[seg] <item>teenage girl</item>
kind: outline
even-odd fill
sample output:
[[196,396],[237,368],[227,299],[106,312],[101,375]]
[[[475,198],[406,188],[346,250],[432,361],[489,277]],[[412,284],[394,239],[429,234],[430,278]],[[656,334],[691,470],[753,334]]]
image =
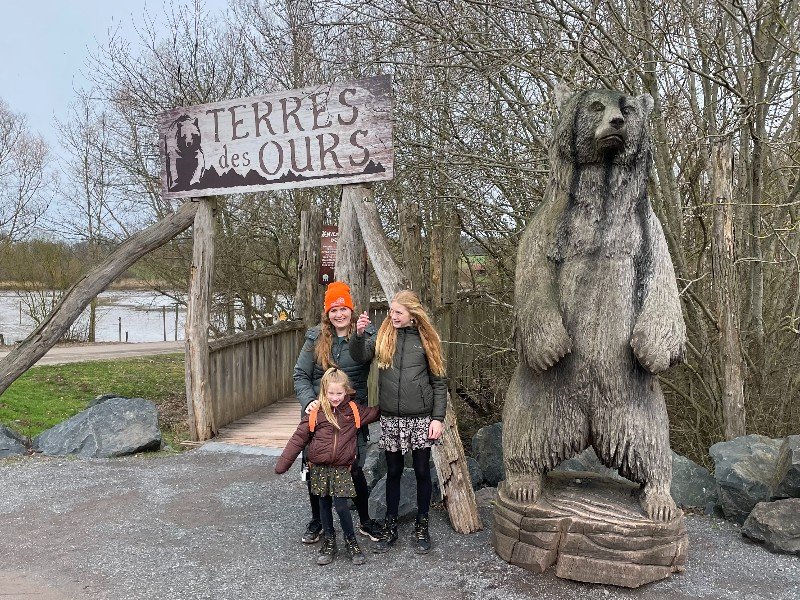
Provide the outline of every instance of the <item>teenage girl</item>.
[[378,446],[385,451],[387,465],[386,498],[387,510],[382,532],[373,550],[380,553],[385,552],[397,541],[397,521],[400,493],[400,484],[404,466],[404,454],[411,452],[417,484],[417,513],[415,530],[416,552],[422,554],[429,552],[431,547],[428,526],[428,515],[432,490],[430,467],[431,447],[440,439],[447,404],[447,387],[440,338],[418,297],[412,290],[400,291],[391,301],[389,313],[374,339],[363,335],[370,322],[367,312],[360,314],[356,324],[356,333],[349,342],[351,356],[359,362],[377,357],[379,372],[379,403],[381,411],[381,435]]
[[[337,550],[332,511],[332,507],[336,510],[344,536],[345,548],[354,564],[363,564],[365,559],[356,539],[348,499],[356,496],[351,469],[356,460],[357,448],[358,423],[366,425],[377,420],[380,414],[378,407],[360,407],[349,399],[354,392],[344,371],[335,367],[327,370],[321,379],[318,407],[303,417],[297,429],[287,444],[275,467],[275,473],[285,473],[305,447],[310,468],[310,488],[319,498],[323,540],[317,562],[321,565],[330,564]],[[310,424],[313,419],[313,432]]]

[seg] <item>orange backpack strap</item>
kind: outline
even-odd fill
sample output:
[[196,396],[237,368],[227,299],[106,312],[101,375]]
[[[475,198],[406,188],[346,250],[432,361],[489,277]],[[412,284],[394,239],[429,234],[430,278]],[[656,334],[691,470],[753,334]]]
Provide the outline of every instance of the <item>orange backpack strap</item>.
[[314,432],[317,420],[317,415],[319,408],[318,406],[312,410],[309,414],[309,430],[312,434]]
[[361,421],[360,414],[357,403],[353,401],[349,402],[351,408],[353,412],[355,425],[356,429],[359,429],[361,426]]

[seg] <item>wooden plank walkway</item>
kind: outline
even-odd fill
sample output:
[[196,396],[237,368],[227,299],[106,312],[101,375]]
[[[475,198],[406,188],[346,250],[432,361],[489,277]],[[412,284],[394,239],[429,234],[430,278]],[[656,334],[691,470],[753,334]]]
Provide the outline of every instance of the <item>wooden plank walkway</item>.
[[276,448],[283,449],[300,422],[300,406],[295,396],[290,396],[230,424],[220,429],[213,441],[222,443],[269,448]]

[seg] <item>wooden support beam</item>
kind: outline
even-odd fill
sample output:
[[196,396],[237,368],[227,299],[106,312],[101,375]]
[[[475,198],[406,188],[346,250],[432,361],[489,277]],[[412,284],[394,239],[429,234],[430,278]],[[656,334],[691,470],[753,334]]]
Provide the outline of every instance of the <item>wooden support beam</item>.
[[311,327],[319,322],[321,307],[321,287],[318,282],[321,259],[322,214],[319,208],[313,207],[301,212],[301,221],[298,266],[298,276],[295,300],[295,315],[302,320],[306,327]]
[[195,202],[186,202],[178,211],[147,228],[133,235],[120,245],[100,264],[85,275],[69,289],[44,321],[22,342],[0,361],[0,395],[4,392],[17,378],[40,359],[64,334],[94,298],[145,254],[162,246],[192,225],[197,208]]
[[210,371],[209,338],[211,295],[211,289],[214,261],[215,211],[215,199],[203,199],[196,201],[198,207],[194,222],[193,233],[194,241],[186,322],[186,358],[185,362],[187,399],[191,440],[198,441],[209,440],[216,432],[213,417],[212,401],[209,382]]
[[367,277],[367,262],[361,230],[358,223],[357,208],[363,200],[372,200],[373,192],[369,184],[342,185],[341,204],[339,222],[339,232],[337,244],[335,274],[335,279],[347,283],[350,287],[351,295],[354,301],[356,311],[364,311],[369,309],[370,292]]

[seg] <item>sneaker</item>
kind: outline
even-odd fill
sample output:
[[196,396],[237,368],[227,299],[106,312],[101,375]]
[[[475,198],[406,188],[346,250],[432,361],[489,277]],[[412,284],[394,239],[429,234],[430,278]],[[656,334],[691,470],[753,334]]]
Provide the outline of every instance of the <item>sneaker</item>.
[[416,539],[415,552],[418,554],[426,554],[431,551],[431,547],[428,524],[428,515],[418,515],[415,525],[415,541]]
[[393,516],[387,516],[385,520],[378,540],[373,548],[373,552],[378,553],[384,553],[395,544],[398,538],[397,525],[397,517]]
[[308,524],[306,530],[301,539],[302,543],[311,544],[317,542],[320,538],[322,531],[322,526],[320,522],[316,519],[312,519]]
[[345,539],[345,548],[353,564],[358,565],[364,564],[366,560],[364,555],[361,550],[355,536],[353,536]]
[[382,530],[380,523],[379,523],[373,519],[369,519],[368,521],[361,523],[357,531],[361,535],[367,537],[372,541],[375,542],[379,541]]
[[326,535],[322,537],[322,543],[317,560],[317,565],[326,565],[331,563],[337,552],[337,548],[335,535],[331,536]]

